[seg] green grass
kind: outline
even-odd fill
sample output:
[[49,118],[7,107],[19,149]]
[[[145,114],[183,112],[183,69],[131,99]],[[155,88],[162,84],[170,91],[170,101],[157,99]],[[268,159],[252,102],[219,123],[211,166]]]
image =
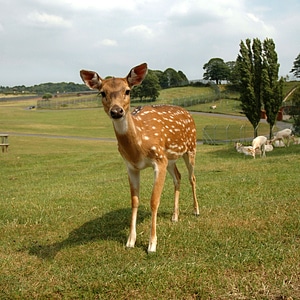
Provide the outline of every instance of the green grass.
[[[268,153],[265,159],[253,159],[236,153],[232,145],[209,146],[199,144],[196,163],[197,190],[201,213],[199,218],[192,216],[192,195],[183,162],[179,161],[178,167],[182,174],[180,221],[174,225],[171,221],[173,202],[173,187],[171,177],[167,177],[158,216],[158,246],[156,255],[147,255],[146,251],[149,237],[150,217],[149,199],[153,177],[151,168],[142,172],[141,199],[137,229],[137,243],[134,249],[126,250],[125,245],[129,230],[130,202],[126,171],[115,142],[11,135],[9,152],[0,155],[1,169],[0,226],[1,230],[0,249],[0,299],[289,299],[300,299],[300,268],[299,236],[300,228],[299,179],[300,147],[296,145]],[[98,136],[111,136],[109,119],[99,110],[82,110],[69,112],[55,111],[28,111],[21,108],[5,108],[6,114],[1,106],[0,127],[19,133],[25,132],[93,137]],[[199,129],[205,121],[208,126],[217,119],[211,117],[207,119],[194,115]]]
[[26,105],[14,107],[9,106],[4,108],[2,107],[0,111],[0,125],[1,131],[36,134],[65,135],[73,136],[96,137],[113,137],[114,135],[112,127],[105,114],[102,108],[81,110],[26,110]]
[[[1,132],[23,133],[32,134],[63,135],[77,137],[102,138],[114,138],[114,134],[112,126],[102,108],[93,109],[63,110],[26,110],[31,102],[27,101],[14,105],[6,104],[1,104],[0,109],[0,128]],[[207,125],[227,126],[227,125],[252,127],[249,120],[229,119],[211,115],[199,115],[195,113],[193,116],[195,120],[197,128],[197,138],[202,141],[202,130]],[[216,112],[220,112],[230,110],[234,107],[234,100],[223,100],[222,104],[217,106]],[[268,134],[268,125],[261,123],[259,129],[259,134]]]
[[214,93],[212,89],[209,87],[193,87],[189,86],[187,87],[180,87],[174,88],[164,89],[160,91],[160,94],[157,100],[158,102],[169,103],[169,104],[173,103],[173,99],[188,98],[198,96],[203,96],[205,95],[210,96]]
[[[292,90],[294,89],[292,88],[296,88],[295,87],[300,85],[299,81],[292,81],[288,82],[285,82],[283,86],[283,93],[284,97]],[[291,101],[291,99],[287,99],[287,101]]]
[[[188,110],[214,113],[219,113],[233,115],[237,115],[241,116],[245,114],[243,114],[240,106],[241,102],[237,100],[229,99],[220,99],[222,100],[217,100],[212,103],[208,103],[195,105],[187,108],[190,109]],[[216,108],[214,109],[211,108],[212,105],[216,105]]]

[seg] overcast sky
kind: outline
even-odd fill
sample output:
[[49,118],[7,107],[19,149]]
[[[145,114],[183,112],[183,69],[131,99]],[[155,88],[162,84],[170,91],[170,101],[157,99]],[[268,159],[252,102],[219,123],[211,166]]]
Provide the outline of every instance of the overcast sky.
[[240,41],[257,37],[262,40],[269,37],[274,40],[279,58],[281,76],[289,75],[295,59],[300,52],[300,0],[126,0],[0,0],[0,86],[32,85],[47,82],[72,82],[81,83],[78,70],[83,69],[95,70],[103,77],[110,75],[125,77],[132,67],[146,61],[150,69],[164,70],[169,67],[183,71],[190,80],[203,78],[203,66],[210,58],[221,57],[225,62],[235,60],[238,54]]

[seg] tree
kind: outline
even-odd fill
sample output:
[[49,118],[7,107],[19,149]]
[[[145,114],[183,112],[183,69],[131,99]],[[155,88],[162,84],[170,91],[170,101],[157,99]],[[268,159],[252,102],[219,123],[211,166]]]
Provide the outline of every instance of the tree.
[[52,94],[50,93],[45,93],[42,98],[42,99],[49,100],[51,97],[52,99]]
[[140,85],[134,87],[131,93],[132,98],[140,98],[141,100],[144,98],[149,98],[154,101],[155,101],[159,94],[160,87],[158,78],[153,71],[149,70],[148,69],[148,74]]
[[267,115],[267,120],[270,125],[270,138],[272,134],[272,129],[275,123],[278,112],[282,102],[282,95],[283,79],[278,80],[279,65],[277,59],[277,54],[275,50],[275,45],[272,39],[265,39],[263,43],[256,37],[251,45],[251,39],[246,39],[246,44],[242,41],[240,45],[240,54],[238,55],[237,62],[238,71],[240,75],[240,98],[243,111],[254,128],[254,137],[257,137],[257,129],[261,116],[261,109],[263,105]]
[[189,83],[189,81],[185,74],[181,71],[179,69],[178,74],[181,80],[180,84],[181,86],[188,85]]
[[162,88],[162,84],[161,83],[163,79],[163,71],[159,70],[152,70],[153,74],[155,74],[157,77],[158,78],[160,87]]
[[275,49],[275,45],[272,39],[265,39],[263,45],[263,66],[261,76],[261,83],[262,97],[265,111],[267,116],[267,121],[270,127],[269,136],[271,140],[272,137],[272,130],[276,120],[278,112],[282,104],[283,96],[283,78],[278,80],[279,65]]
[[240,47],[240,53],[237,59],[237,65],[238,71],[240,75],[240,94],[241,106],[243,111],[248,119],[252,125],[254,130],[254,137],[258,136],[257,135],[257,130],[261,115],[261,106],[262,106],[260,94],[260,77],[259,70],[261,70],[261,44],[259,40],[255,39],[251,47],[251,40],[246,38],[246,44],[241,40]]
[[298,78],[300,78],[300,52],[294,62],[294,65],[290,72],[290,73],[294,73],[294,76]]
[[230,72],[229,68],[223,60],[224,59],[218,58],[212,58],[205,64],[204,64],[203,68],[205,71],[203,75],[203,79],[208,80],[213,80],[215,81],[217,85],[223,80],[227,80],[229,76]]
[[300,86],[296,88],[292,95],[292,105],[290,113],[291,114],[293,119],[294,119],[294,124],[293,128],[295,132],[295,133],[300,134]]
[[[164,89],[167,88],[176,87],[186,85],[189,83],[187,78],[185,74],[181,71],[177,71],[171,68],[167,68],[163,73],[158,74],[160,86]],[[155,71],[156,73],[159,71]]]
[[166,82],[168,88],[169,87],[173,87],[180,86],[181,80],[181,79],[180,75],[176,72],[177,71],[171,68],[169,68],[164,71],[165,84]]
[[227,80],[233,85],[235,85],[238,81],[239,83],[239,75],[237,71],[236,62],[237,61],[227,61],[229,62],[225,62],[229,70],[229,74]]

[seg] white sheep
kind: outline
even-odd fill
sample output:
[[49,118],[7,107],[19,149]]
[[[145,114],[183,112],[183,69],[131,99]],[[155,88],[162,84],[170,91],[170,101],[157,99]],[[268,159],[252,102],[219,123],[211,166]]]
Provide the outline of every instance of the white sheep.
[[274,141],[273,145],[275,145],[273,146],[277,148],[284,147],[285,147],[285,145],[283,141],[281,140],[276,140],[277,141]]
[[244,153],[246,155],[250,155],[254,157],[255,157],[255,151],[254,151],[252,146],[244,146],[240,143],[236,142],[238,143],[235,143],[235,147],[237,152],[242,153]]
[[266,144],[265,147],[265,152],[268,152],[273,151],[273,145],[271,144]]
[[273,149],[272,141],[271,140],[267,140],[266,144],[265,145],[265,152],[268,152],[273,151],[274,147]]
[[[272,141],[272,143],[276,141],[281,141],[284,143],[285,147],[288,146],[289,146],[291,137],[292,135],[292,130],[287,128],[285,129],[284,129],[280,131],[278,131],[271,141]],[[286,138],[287,142],[285,145],[284,141]]]
[[[256,151],[258,148],[261,152],[260,156],[262,155],[263,157],[267,156],[265,154],[265,146],[267,142],[267,138],[264,136],[257,136],[254,140],[253,138],[252,145],[253,149]],[[255,152],[254,153],[254,159],[255,157]]]
[[300,137],[296,137],[293,135],[292,134],[291,139],[292,139],[294,144],[297,145],[299,145],[300,143]]

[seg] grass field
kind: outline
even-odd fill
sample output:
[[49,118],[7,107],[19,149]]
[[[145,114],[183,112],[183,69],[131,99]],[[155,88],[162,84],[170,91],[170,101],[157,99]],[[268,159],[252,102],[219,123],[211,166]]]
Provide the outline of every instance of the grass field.
[[[103,138],[114,138],[114,133],[111,124],[108,119],[102,108],[90,109],[78,109],[50,110],[31,110],[25,109],[32,104],[32,101],[23,102],[19,101],[17,102],[10,102],[0,103],[0,132],[7,132],[23,133],[36,134],[61,135],[78,137]],[[207,125],[227,126],[228,124],[239,127],[244,126],[252,127],[248,120],[232,119],[221,118],[217,116],[209,115],[205,116],[194,114],[194,118],[197,126],[197,138],[202,141],[202,130]],[[236,100],[222,100],[217,103],[217,108],[214,112],[219,113],[221,112],[226,113],[233,112],[234,110],[238,111]],[[261,123],[259,127],[259,134],[268,134],[269,128],[268,124]],[[208,104],[202,104],[200,109],[193,107],[190,108],[195,111],[211,111]]]
[[[158,246],[156,255],[147,255],[150,220],[149,197],[152,186],[152,170],[148,169],[142,173],[141,200],[138,220],[136,248],[126,251],[125,244],[129,230],[130,208],[129,191],[124,163],[117,151],[116,143],[83,139],[79,137],[113,137],[110,121],[101,110],[43,111],[27,111],[23,105],[0,107],[0,132],[43,134],[43,136],[26,136],[11,134],[9,152],[0,155],[1,169],[0,224],[1,228],[0,251],[0,299],[277,299],[300,299],[300,257],[299,244],[300,220],[299,179],[300,145],[295,145],[268,153],[265,159],[251,159],[235,152],[232,145],[209,146],[199,144],[196,164],[197,190],[201,213],[199,218],[192,216],[192,195],[187,179],[187,173],[181,160],[178,165],[182,175],[180,218],[178,223],[171,223],[173,190],[171,178],[167,177],[158,217]],[[198,132],[203,125],[228,122],[222,118],[195,116]],[[53,135],[71,136],[74,138],[49,138]]]

